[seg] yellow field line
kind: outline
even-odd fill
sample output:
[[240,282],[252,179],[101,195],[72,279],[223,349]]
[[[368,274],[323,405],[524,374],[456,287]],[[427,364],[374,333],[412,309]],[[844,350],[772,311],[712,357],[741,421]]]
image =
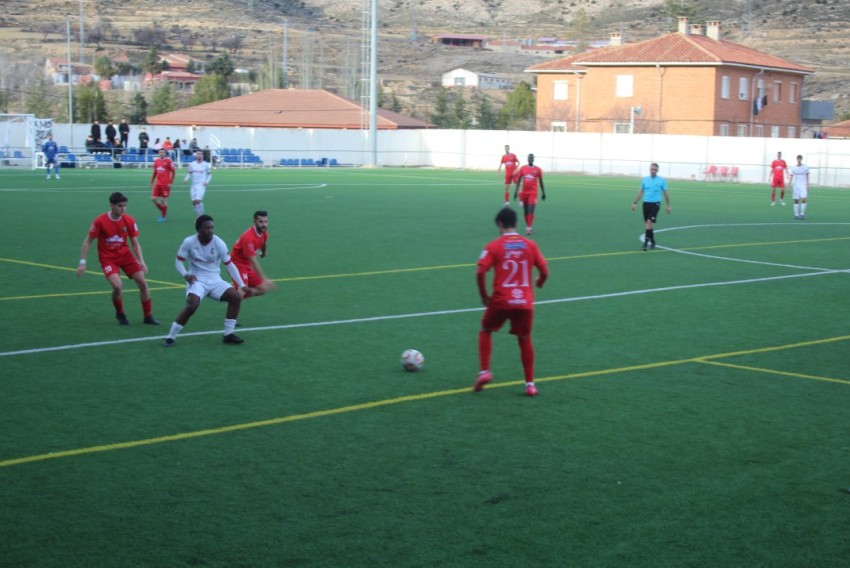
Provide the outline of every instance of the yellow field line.
[[838,379],[784,371],[727,363],[717,361],[701,360],[700,363],[743,370],[790,377],[845,384],[850,385],[850,380]]
[[[460,394],[470,394],[470,387],[461,388],[406,396],[293,415],[270,419],[126,442],[89,447],[11,459],[0,461],[0,468],[54,459],[77,456],[197,438],[342,414],[364,410]],[[713,360],[724,358],[798,348],[850,340],[850,335],[800,342],[791,344],[709,355],[698,357],[582,372],[536,379],[537,383],[609,375],[646,370],[692,363],[713,364],[760,372],[772,373],[791,377],[850,384],[850,381],[729,364],[724,364]],[[490,384],[487,390],[517,386],[524,384],[522,380]]]

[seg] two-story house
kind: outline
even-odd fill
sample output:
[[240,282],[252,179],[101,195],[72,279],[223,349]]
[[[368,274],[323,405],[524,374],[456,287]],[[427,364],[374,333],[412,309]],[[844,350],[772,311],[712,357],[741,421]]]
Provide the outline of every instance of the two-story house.
[[526,70],[537,77],[537,129],[590,132],[622,132],[732,136],[800,137],[801,133],[801,98],[804,80],[813,70],[784,59],[720,38],[720,21],[709,21],[706,26],[689,26],[687,18],[680,18],[678,32],[632,44],[622,44],[620,34],[612,34],[610,46],[535,65]]

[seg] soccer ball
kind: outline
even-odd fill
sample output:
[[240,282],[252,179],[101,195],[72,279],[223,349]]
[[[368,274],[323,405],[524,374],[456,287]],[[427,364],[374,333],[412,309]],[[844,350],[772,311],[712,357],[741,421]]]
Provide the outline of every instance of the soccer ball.
[[420,370],[423,366],[425,361],[424,356],[418,351],[414,349],[406,349],[401,355],[401,365],[406,371],[413,372]]

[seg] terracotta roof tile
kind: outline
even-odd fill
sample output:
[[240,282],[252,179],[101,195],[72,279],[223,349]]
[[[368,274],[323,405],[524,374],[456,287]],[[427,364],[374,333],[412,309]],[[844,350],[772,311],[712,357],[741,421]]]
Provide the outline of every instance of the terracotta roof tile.
[[673,33],[640,42],[607,48],[585,53],[574,61],[583,65],[592,66],[607,65],[676,64],[736,65],[751,67],[763,67],[812,75],[813,70],[784,59],[726,40],[716,40],[703,35],[687,35],[679,33]]
[[[257,127],[360,129],[363,121],[363,108],[356,102],[324,90],[270,89],[158,115],[146,117],[149,124],[163,125],[228,126]],[[377,129],[432,128],[431,124],[383,109],[378,109]]]

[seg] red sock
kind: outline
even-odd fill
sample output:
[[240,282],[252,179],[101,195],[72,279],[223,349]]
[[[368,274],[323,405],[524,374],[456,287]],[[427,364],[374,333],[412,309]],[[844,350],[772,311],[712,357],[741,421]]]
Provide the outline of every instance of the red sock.
[[506,203],[510,201],[509,192],[508,190],[505,190],[504,194]]
[[522,364],[523,366],[525,378],[525,382],[534,382],[534,363],[535,353],[531,338],[530,336],[518,338],[518,340]]
[[489,370],[490,366],[492,351],[492,333],[482,330],[480,330],[478,338],[480,371]]
[[116,314],[124,314],[123,301],[123,299],[113,299],[113,304],[115,308],[116,312]]
[[150,317],[152,314],[152,301],[153,300],[149,299],[147,300],[143,300],[141,301],[143,312],[144,317]]
[[775,201],[775,190],[773,190],[771,194],[771,201]]
[[531,227],[533,226],[534,218],[534,213],[530,214],[527,217],[526,223],[527,227]]
[[163,218],[167,217],[167,209],[168,209],[166,205],[162,205],[160,208],[160,209],[162,212],[162,216]]

